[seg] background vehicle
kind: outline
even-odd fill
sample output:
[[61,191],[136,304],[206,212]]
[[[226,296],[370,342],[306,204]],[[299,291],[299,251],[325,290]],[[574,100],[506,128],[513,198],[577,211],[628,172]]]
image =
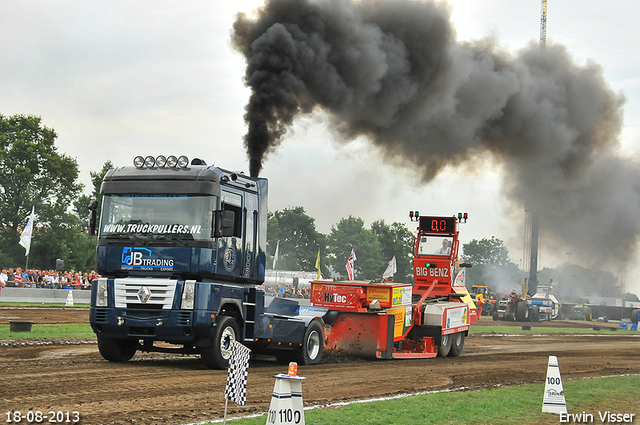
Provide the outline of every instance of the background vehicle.
[[553,294],[551,294],[552,285],[538,285],[536,294],[530,297],[530,304],[538,306],[538,312],[539,320],[544,320],[563,319],[562,307],[561,304]]
[[571,312],[570,317],[571,320],[584,320],[582,321],[592,320],[592,315],[591,310],[583,300],[582,300],[576,304]]
[[497,302],[496,310],[493,315],[493,320],[524,321],[540,321],[540,305],[534,304],[529,296],[518,296],[514,289],[512,292]]
[[[491,292],[488,286],[472,285],[470,292],[470,296],[472,297],[478,308],[481,312],[481,315],[487,315],[492,316],[496,309],[496,305],[495,294]],[[480,304],[482,307],[480,310]]]

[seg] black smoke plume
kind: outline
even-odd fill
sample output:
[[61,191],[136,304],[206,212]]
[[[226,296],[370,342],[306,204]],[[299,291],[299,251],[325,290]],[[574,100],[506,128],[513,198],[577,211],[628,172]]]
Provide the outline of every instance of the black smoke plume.
[[234,46],[247,60],[246,83],[252,91],[245,118],[249,128],[245,140],[252,175],[258,176],[265,156],[275,149],[295,117],[322,108],[331,119],[331,126],[347,141],[365,135],[393,165],[402,162],[417,171],[424,183],[432,179],[447,166],[474,163],[474,159],[489,154],[504,166],[504,194],[515,204],[520,218],[525,198],[531,211],[539,213],[542,238],[564,255],[564,247],[573,247],[574,259],[581,257],[600,262],[627,261],[636,247],[640,230],[639,210],[640,168],[629,160],[616,156],[622,124],[623,95],[614,93],[605,81],[601,67],[594,63],[577,65],[563,46],[550,44],[543,50],[534,42],[515,55],[503,51],[493,39],[462,43],[457,41],[446,4],[405,0],[268,0],[255,17],[238,14],[232,37]]

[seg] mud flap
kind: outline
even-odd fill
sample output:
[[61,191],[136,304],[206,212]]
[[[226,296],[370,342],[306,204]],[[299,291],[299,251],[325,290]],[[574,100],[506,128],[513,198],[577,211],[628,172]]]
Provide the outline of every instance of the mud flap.
[[394,333],[395,319],[395,315],[387,315],[388,320],[387,321],[386,342],[386,346],[384,350],[377,353],[377,358],[388,359],[392,359],[394,352]]

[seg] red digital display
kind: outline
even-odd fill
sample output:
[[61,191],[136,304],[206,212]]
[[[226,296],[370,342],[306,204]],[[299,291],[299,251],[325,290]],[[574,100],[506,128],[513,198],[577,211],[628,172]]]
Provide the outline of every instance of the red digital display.
[[422,232],[435,233],[455,233],[455,217],[435,217],[421,216],[420,219],[420,229]]

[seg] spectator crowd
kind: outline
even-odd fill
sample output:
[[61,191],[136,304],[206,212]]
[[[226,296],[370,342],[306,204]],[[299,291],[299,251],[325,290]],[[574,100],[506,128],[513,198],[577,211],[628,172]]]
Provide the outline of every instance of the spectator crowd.
[[288,298],[309,299],[310,297],[310,287],[307,286],[303,287],[297,287],[297,288],[292,285],[264,285],[261,287],[265,289],[265,294],[271,296]]
[[73,270],[67,271],[45,270],[37,270],[33,269],[25,270],[18,268],[14,269],[2,269],[0,276],[0,287],[40,288],[51,289],[90,289],[92,280],[101,277],[94,271],[87,273]]
[[[96,279],[100,277],[93,269],[91,272],[77,272],[73,270],[63,272],[54,270],[38,270],[32,269],[24,270],[20,268],[10,269],[2,269],[0,276],[0,288],[5,287],[35,288],[54,289],[90,289],[92,280]],[[287,298],[310,299],[310,286],[298,287],[291,285],[264,285],[262,287],[267,295]]]

